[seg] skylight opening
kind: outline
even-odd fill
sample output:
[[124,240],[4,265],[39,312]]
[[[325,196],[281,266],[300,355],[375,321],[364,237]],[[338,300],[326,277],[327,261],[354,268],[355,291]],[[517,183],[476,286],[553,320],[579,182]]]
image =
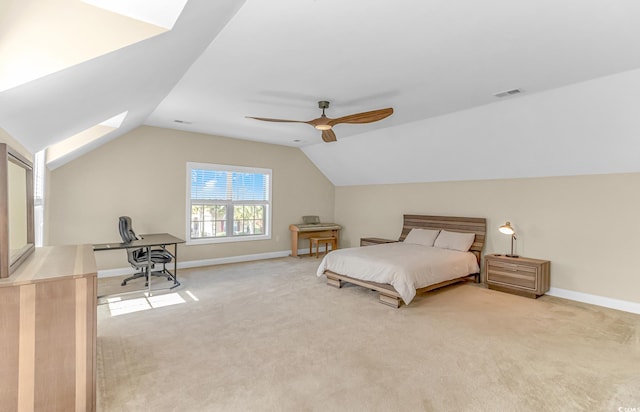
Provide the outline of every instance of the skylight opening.
[[122,12],[133,15],[126,17],[119,13],[90,3],[98,3],[97,0],[78,1],[74,0],[51,0],[47,1],[9,1],[10,7],[6,10],[0,5],[0,21],[3,16],[2,11],[9,11],[10,18],[3,19],[0,33],[0,92],[11,89],[35,80],[164,33],[173,27],[185,5],[187,0],[101,0],[107,7],[120,5],[131,10]]
[[115,129],[119,128],[122,124],[128,113],[128,111],[125,111],[111,118],[104,121],[104,122],[100,123],[100,125],[114,128]]
[[[11,56],[10,64],[3,64],[0,68],[0,93],[33,80],[44,76],[50,72],[46,67],[49,65],[48,60],[49,56],[45,55],[35,55],[26,50],[17,51],[12,49],[8,55]],[[6,55],[0,55],[4,59]]]
[[82,0],[83,2],[115,13],[171,30],[185,7],[187,0]]
[[79,133],[47,147],[46,152],[46,163],[50,166],[52,162],[60,159],[96,140],[101,138],[119,128],[122,124],[129,111],[125,111]]

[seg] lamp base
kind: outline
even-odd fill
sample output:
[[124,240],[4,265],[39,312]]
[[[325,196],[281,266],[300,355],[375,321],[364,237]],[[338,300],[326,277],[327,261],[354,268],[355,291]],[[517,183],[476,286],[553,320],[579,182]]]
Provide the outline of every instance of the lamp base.
[[513,258],[517,258],[520,256],[518,255],[511,254],[507,254],[504,256]]

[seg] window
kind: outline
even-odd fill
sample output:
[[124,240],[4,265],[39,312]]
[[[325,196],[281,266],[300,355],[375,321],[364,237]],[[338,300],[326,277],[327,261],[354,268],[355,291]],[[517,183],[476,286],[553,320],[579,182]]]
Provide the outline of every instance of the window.
[[270,239],[271,203],[271,169],[265,169],[212,164],[191,163],[187,164],[187,238],[189,243],[207,243],[251,240]]
[[45,165],[45,150],[36,153],[34,157],[34,239],[35,247],[39,247],[43,246],[44,224],[44,192],[46,166]]

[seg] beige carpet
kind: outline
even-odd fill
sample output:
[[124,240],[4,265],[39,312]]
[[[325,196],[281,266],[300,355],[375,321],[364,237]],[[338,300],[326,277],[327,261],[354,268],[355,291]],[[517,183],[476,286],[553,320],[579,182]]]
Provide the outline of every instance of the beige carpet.
[[[409,305],[394,310],[377,302],[377,294],[356,286],[335,289],[314,275],[319,261],[313,258],[286,258],[220,266],[203,269],[183,270],[180,274],[183,285],[174,294],[156,295],[152,304],[143,299],[98,306],[98,411],[538,411],[616,411],[620,408],[640,408],[640,316],[544,296],[535,300],[489,290],[470,284],[453,286],[419,296]],[[99,294],[119,285],[119,279],[100,279]],[[143,310],[112,316],[110,312],[127,312],[126,303]]]

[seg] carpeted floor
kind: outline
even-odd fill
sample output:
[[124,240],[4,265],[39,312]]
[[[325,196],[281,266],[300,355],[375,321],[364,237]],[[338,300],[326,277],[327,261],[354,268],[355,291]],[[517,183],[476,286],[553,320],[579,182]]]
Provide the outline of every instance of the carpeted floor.
[[[98,305],[98,411],[518,411],[617,411],[621,408],[640,408],[640,316],[545,296],[535,300],[493,291],[471,284],[455,285],[419,296],[409,305],[394,310],[377,302],[377,294],[361,287],[332,288],[314,274],[319,261],[313,258],[286,258],[180,271],[181,287],[173,293],[159,294],[148,300],[128,295],[126,301]],[[99,294],[119,287],[119,278],[106,278],[99,281]]]

